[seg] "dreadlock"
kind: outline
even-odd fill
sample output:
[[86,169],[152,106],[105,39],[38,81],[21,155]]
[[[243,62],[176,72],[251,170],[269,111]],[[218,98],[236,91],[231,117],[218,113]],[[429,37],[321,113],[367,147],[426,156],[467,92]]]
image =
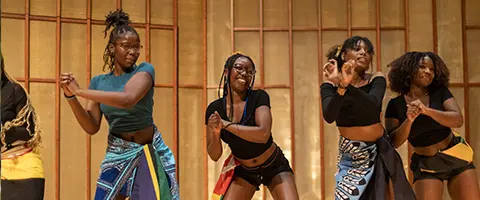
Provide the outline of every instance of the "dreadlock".
[[138,34],[134,28],[129,25],[131,22],[128,14],[120,9],[115,11],[111,11],[106,17],[105,23],[106,27],[104,31],[104,37],[106,38],[108,32],[113,26],[113,30],[110,32],[108,44],[106,45],[103,57],[104,62],[103,71],[105,71],[106,66],[112,72],[114,68],[114,52],[109,51],[109,45],[112,44],[114,45],[119,36],[128,32],[135,33],[138,37]]
[[358,36],[354,36],[350,38],[349,38],[344,41],[343,45],[335,45],[332,47],[330,49],[327,53],[326,56],[328,60],[331,59],[335,59],[337,62],[339,70],[341,70],[341,68],[345,62],[342,58],[342,54],[346,52],[348,50],[353,50],[357,48],[360,44],[363,41],[367,47],[367,53],[372,54],[370,55],[374,56],[374,49],[373,45],[369,39],[365,37]]
[[[3,146],[6,146],[6,141],[5,139],[7,131],[14,127],[22,126],[27,123],[26,129],[32,138],[27,141],[27,147],[37,148],[41,142],[41,131],[39,123],[39,118],[31,102],[29,95],[24,87],[16,80],[5,71],[4,60],[0,49],[1,70],[2,82],[4,77],[9,81],[22,87],[25,92],[26,96],[26,103],[24,107],[17,113],[16,118],[10,121],[6,121],[1,128],[0,138]],[[30,125],[30,120],[33,120],[34,132],[32,133],[30,129],[31,123]]]
[[[248,56],[242,53],[237,52],[228,57],[224,66],[224,70],[220,79],[218,94],[219,99],[220,97],[220,92],[223,81],[223,94],[222,98],[225,98],[228,93],[230,97],[230,114],[229,118],[233,120],[233,102],[232,91],[229,78],[230,77],[234,62],[239,58],[242,57],[248,59],[252,64],[253,69],[255,69],[255,65],[252,59]],[[255,78],[255,74],[252,78],[252,81],[248,89],[247,93],[247,97],[249,96],[252,90],[254,84]],[[227,74],[225,77],[225,70],[227,70]]]
[[390,69],[388,76],[389,81],[389,85],[392,91],[401,94],[406,94],[410,91],[410,87],[413,80],[420,67],[420,63],[426,55],[431,59],[434,65],[434,69],[435,75],[432,83],[428,86],[428,90],[431,91],[437,88],[448,87],[449,83],[449,77],[450,73],[446,65],[442,59],[436,54],[431,52],[421,52],[411,51],[413,52],[408,52],[393,61],[387,65]]

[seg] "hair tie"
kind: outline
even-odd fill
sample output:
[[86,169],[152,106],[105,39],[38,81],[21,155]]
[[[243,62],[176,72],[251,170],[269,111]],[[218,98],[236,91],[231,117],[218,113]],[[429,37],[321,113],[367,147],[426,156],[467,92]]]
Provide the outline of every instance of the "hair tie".
[[335,57],[337,57],[337,59],[339,55],[343,46],[344,45],[339,45],[337,48],[337,53],[336,51]]

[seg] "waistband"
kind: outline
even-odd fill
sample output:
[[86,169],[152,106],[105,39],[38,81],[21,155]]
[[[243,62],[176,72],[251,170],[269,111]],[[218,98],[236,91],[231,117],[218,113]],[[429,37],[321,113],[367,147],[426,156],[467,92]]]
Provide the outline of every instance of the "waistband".
[[253,167],[243,166],[245,165],[240,164],[241,167],[247,170],[252,171],[269,167],[277,158],[281,153],[282,152],[279,146],[276,146],[276,148],[272,155],[263,163],[257,166]]

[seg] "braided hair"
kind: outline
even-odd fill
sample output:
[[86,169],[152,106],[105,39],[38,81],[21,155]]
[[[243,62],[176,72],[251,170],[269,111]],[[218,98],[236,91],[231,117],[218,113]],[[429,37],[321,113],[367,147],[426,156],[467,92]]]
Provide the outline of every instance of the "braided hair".
[[[228,94],[230,98],[230,112],[229,119],[233,119],[233,111],[234,113],[233,104],[232,89],[230,83],[230,77],[233,66],[235,62],[238,58],[245,58],[249,60],[252,64],[253,69],[255,69],[255,65],[252,59],[248,56],[242,53],[235,53],[228,57],[227,59],[224,66],[224,70],[220,79],[218,94],[219,99],[220,98],[225,98]],[[249,85],[247,93],[247,97],[249,96],[252,90],[254,84],[255,78],[255,74],[252,78],[251,84]],[[222,88],[222,82],[223,84],[223,95],[224,96],[220,97],[220,91]],[[225,70],[227,70],[227,74],[225,76]]]
[[[18,81],[8,74],[5,70],[4,64],[4,60],[0,49],[1,74],[2,81],[9,81],[21,87],[25,91],[26,97],[26,102],[20,111],[16,114],[16,118],[10,121],[7,121],[1,126],[0,139],[2,146],[6,146],[6,132],[12,128],[22,126],[27,123],[26,129],[31,137],[27,142],[27,147],[37,148],[41,142],[41,131],[39,123],[39,118],[31,102],[30,97],[25,88]],[[32,134],[30,127],[32,125],[31,123],[32,120],[34,128],[33,127],[34,132]]]
[[110,71],[113,71],[115,61],[114,57],[114,53],[109,50],[110,43],[114,45],[116,41],[121,35],[129,32],[134,34],[138,36],[138,34],[134,28],[129,25],[131,22],[127,13],[120,9],[115,11],[111,11],[106,17],[105,24],[106,26],[104,32],[104,37],[106,38],[108,32],[113,26],[113,30],[110,32],[108,44],[106,45],[103,57],[104,64],[103,68],[103,72],[107,66]]
[[448,87],[449,83],[449,79],[450,73],[446,65],[442,59],[436,54],[432,52],[421,52],[411,51],[413,52],[408,52],[393,61],[387,65],[390,69],[388,76],[389,81],[389,85],[392,91],[401,94],[407,94],[410,90],[411,84],[414,78],[420,67],[420,61],[424,59],[425,55],[429,57],[434,65],[434,69],[435,75],[432,83],[428,86],[428,90],[431,91],[435,89],[444,87]]
[[342,54],[346,52],[348,50],[352,50],[358,47],[362,41],[364,42],[367,48],[367,53],[372,54],[370,55],[374,56],[374,49],[373,45],[369,39],[365,37],[358,36],[354,36],[350,38],[349,38],[344,41],[343,45],[335,45],[332,47],[330,49],[327,53],[326,56],[328,60],[333,59],[335,59],[337,62],[339,70],[341,70],[341,68],[345,62],[342,58]]

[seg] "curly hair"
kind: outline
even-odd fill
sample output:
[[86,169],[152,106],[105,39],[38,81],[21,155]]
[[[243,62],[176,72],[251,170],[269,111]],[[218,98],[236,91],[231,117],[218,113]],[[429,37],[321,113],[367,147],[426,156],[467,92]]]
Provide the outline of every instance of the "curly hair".
[[109,45],[115,43],[119,36],[128,32],[133,33],[138,36],[138,34],[134,28],[129,25],[131,22],[129,18],[129,15],[120,9],[109,13],[106,17],[105,24],[106,26],[104,32],[104,37],[106,37],[109,30],[113,27],[113,29],[110,33],[108,44],[106,45],[103,57],[104,63],[103,70],[104,72],[107,66],[109,70],[112,71],[114,67],[114,55],[109,49]]
[[326,54],[325,56],[326,56],[328,60],[332,59],[336,59],[337,63],[340,70],[345,61],[342,58],[342,54],[348,50],[352,50],[356,48],[362,41],[364,42],[367,48],[367,53],[371,54],[373,57],[375,53],[373,45],[369,39],[365,37],[358,36],[354,36],[349,38],[344,41],[343,45],[336,45],[332,46]]
[[435,76],[432,82],[428,87],[428,90],[431,91],[438,88],[448,87],[449,83],[449,79],[450,73],[446,65],[442,59],[436,54],[432,52],[421,52],[411,51],[413,52],[408,52],[393,61],[386,66],[391,69],[390,70],[388,77],[390,89],[395,92],[401,94],[407,94],[410,90],[411,84],[420,67],[420,62],[426,55],[433,61],[434,67]]

